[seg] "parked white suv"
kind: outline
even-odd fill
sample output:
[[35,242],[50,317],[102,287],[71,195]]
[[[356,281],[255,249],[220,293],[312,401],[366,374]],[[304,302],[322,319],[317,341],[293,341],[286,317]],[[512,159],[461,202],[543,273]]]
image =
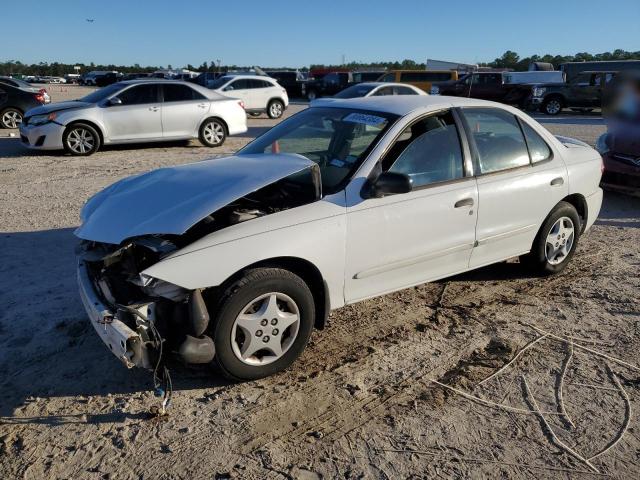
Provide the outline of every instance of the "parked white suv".
[[210,88],[224,95],[234,98],[238,98],[244,102],[245,109],[250,115],[255,116],[266,112],[270,118],[275,119],[280,118],[288,106],[289,102],[288,96],[286,90],[278,84],[276,80],[270,77],[253,75],[228,75],[220,78],[213,82]]
[[290,365],[301,354],[314,328],[322,328],[330,310],[365,299],[517,257],[544,275],[564,270],[574,254],[580,238],[596,220],[602,203],[600,154],[584,143],[554,136],[523,112],[500,104],[472,99],[421,95],[339,100],[305,109],[264,133],[234,156],[163,169],[124,179],[91,197],[81,212],[82,225],[74,233],[80,238],[78,275],[82,299],[94,328],[113,353],[129,366],[156,367],[158,355],[174,350],[186,363],[206,363],[215,359],[225,375],[237,379],[253,379],[272,374]]

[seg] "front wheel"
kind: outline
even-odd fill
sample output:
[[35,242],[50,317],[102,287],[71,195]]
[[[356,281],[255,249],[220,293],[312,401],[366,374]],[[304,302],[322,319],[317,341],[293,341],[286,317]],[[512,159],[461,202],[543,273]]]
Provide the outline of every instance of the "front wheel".
[[216,361],[223,373],[228,377],[235,380],[252,380],[268,376],[285,369],[295,361],[304,349],[311,335],[315,318],[315,309],[313,297],[306,283],[298,276],[287,270],[275,268],[260,268],[247,271],[236,281],[228,287],[222,295],[216,315],[214,336]]
[[66,151],[72,155],[79,156],[87,156],[93,154],[99,149],[101,141],[98,132],[90,125],[82,123],[77,123],[69,126],[65,131],[63,135],[63,144]]
[[566,202],[560,202],[547,218],[537,235],[530,253],[522,258],[523,262],[541,274],[546,275],[558,273],[566,267],[575,252],[582,228],[580,218],[574,206]]
[[274,100],[269,103],[268,108],[268,114],[269,118],[274,119],[278,119],[283,115],[284,111],[284,104],[279,100]]
[[222,145],[226,138],[226,131],[222,122],[216,119],[207,119],[201,126],[199,134],[199,138],[202,144],[209,147],[217,147]]
[[563,105],[561,99],[557,97],[552,97],[544,101],[542,105],[542,110],[545,114],[553,116],[557,115],[562,111]]
[[0,113],[0,127],[7,129],[13,129],[18,128],[23,119],[22,113],[18,110],[14,108],[7,108]]

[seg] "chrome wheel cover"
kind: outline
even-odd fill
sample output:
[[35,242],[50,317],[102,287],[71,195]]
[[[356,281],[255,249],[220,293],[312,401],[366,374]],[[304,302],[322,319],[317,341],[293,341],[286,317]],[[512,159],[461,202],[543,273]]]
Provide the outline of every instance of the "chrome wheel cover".
[[10,128],[17,128],[22,121],[22,116],[19,112],[15,111],[8,111],[3,114],[2,118],[2,122],[5,127]]
[[92,132],[82,127],[76,127],[67,136],[67,145],[72,152],[82,154],[89,152],[95,147],[96,140]]
[[285,294],[280,292],[270,292],[257,297],[246,305],[235,319],[231,332],[231,344],[233,352],[238,360],[246,364],[254,366],[266,365],[278,360],[291,348],[297,337],[300,327],[300,313],[296,302]]
[[207,142],[213,145],[219,145],[223,141],[224,137],[224,129],[222,125],[217,122],[209,122],[205,127],[203,131],[203,136]]
[[558,265],[564,261],[568,256],[573,246],[575,237],[575,229],[573,221],[568,217],[560,217],[554,224],[547,235],[545,247],[545,256],[549,264],[554,265]]

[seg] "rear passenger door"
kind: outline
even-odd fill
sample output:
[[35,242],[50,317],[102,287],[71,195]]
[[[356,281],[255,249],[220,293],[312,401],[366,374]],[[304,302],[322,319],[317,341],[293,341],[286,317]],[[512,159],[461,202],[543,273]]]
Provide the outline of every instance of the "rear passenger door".
[[162,84],[163,96],[162,116],[163,138],[188,138],[196,135],[201,120],[205,118],[209,110],[210,102],[201,94],[187,85],[177,83],[173,84]]
[[477,213],[476,244],[471,256],[470,267],[474,268],[499,261],[528,252],[541,225],[554,206],[568,194],[567,172],[562,159],[554,154],[552,148],[534,128],[511,113],[502,109],[479,107],[460,108],[473,153],[479,200]]

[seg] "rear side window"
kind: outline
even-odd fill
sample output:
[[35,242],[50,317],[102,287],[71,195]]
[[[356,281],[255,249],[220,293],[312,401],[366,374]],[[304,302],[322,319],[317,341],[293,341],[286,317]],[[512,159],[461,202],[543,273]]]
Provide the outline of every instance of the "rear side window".
[[552,155],[551,149],[543,139],[533,128],[523,121],[521,121],[522,129],[524,133],[532,163],[544,161],[550,159]]
[[513,115],[505,111],[489,108],[470,108],[461,110],[467,123],[478,152],[481,173],[489,173],[529,165],[530,161],[526,143],[517,120]]
[[383,169],[393,172],[403,173],[412,178],[415,187],[419,187],[437,183],[459,179],[463,177],[463,158],[459,135],[451,111],[441,114],[430,116],[413,124],[402,133],[383,161]]
[[141,104],[156,103],[158,100],[158,85],[146,84],[135,86],[124,91],[116,96],[121,100],[123,105],[130,105]]
[[187,101],[203,99],[205,97],[193,89],[189,87],[184,85],[174,84],[166,84],[163,86],[164,90],[164,102],[172,102]]

